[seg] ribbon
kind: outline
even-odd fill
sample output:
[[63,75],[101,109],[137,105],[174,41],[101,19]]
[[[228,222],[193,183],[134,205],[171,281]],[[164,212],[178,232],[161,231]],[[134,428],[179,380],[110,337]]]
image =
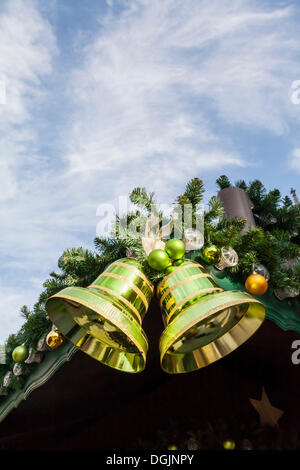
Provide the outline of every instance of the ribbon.
[[[160,219],[158,215],[154,214],[151,214],[146,221],[145,228],[145,235],[142,239],[142,245],[147,257],[154,249],[165,249],[165,243],[162,239],[169,239],[173,229],[175,223],[178,219],[179,215],[175,212],[173,212],[168,223],[161,227],[159,227],[159,223]],[[184,231],[183,240],[187,252],[201,249],[204,244],[204,236],[202,232],[196,229],[189,228]]]

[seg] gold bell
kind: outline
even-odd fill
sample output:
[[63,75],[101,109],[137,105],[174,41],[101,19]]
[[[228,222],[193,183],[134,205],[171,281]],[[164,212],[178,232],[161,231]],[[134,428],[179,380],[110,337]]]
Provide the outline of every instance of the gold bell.
[[206,366],[222,358],[243,344],[262,324],[266,313],[264,305],[249,294],[241,291],[224,291],[199,263],[185,259],[183,263],[161,281],[156,289],[160,302],[165,329],[161,335],[160,342],[161,365],[163,370],[168,373],[183,373],[193,371]]
[[116,261],[109,265],[106,269],[88,288],[74,287],[68,287],[48,299],[46,305],[47,312],[52,321],[62,334],[85,353],[106,365],[119,370],[133,373],[142,371],[145,366],[148,343],[146,336],[141,326],[144,317],[148,309],[154,290],[153,286],[143,272],[140,264],[133,258],[124,258]]

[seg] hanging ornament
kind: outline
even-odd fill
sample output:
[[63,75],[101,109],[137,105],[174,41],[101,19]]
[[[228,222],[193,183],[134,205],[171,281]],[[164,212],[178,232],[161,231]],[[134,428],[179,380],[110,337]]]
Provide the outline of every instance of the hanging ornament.
[[41,363],[43,358],[43,354],[44,353],[35,351],[31,346],[29,349],[29,353],[28,357],[25,361],[26,364],[37,363]]
[[231,247],[225,248],[227,247],[222,247],[221,249],[221,253],[222,257],[220,262],[215,266],[217,269],[222,270],[225,268],[236,266],[238,263],[238,255],[235,250]]
[[171,265],[169,266],[167,266],[166,270],[165,268],[165,273],[166,275],[169,274],[174,271],[175,267],[176,266]]
[[178,260],[182,258],[184,256],[185,252],[185,246],[182,240],[178,239],[171,239],[166,242],[165,246],[165,250],[170,258],[174,260]]
[[201,255],[200,255],[204,262],[211,265],[215,265],[221,261],[222,255],[220,248],[219,249],[216,245],[210,244],[205,246],[204,246],[201,251]]
[[27,349],[26,345],[22,345],[17,347],[13,350],[12,357],[15,362],[24,362],[27,358],[29,354],[28,347]]
[[252,271],[253,274],[259,274],[264,277],[268,282],[270,278],[270,274],[267,268],[262,264],[256,263],[257,264],[253,264]]
[[[196,262],[186,259],[183,264],[161,280],[156,289],[161,309],[163,322],[165,327],[160,339],[159,345],[162,369],[167,373],[174,374],[188,373],[206,366],[220,359],[243,344],[261,325],[265,317],[265,306],[246,292],[234,291],[224,291],[215,281],[203,266]],[[236,335],[236,330],[243,333]]]
[[[142,371],[145,367],[148,344],[146,336],[142,328],[142,322],[148,310],[154,291],[154,287],[143,271],[142,266],[135,258],[123,258],[114,261],[87,287],[68,287],[48,299],[46,303],[46,312],[61,334],[83,352],[93,358],[110,367],[128,373],[136,373]],[[51,347],[53,336],[50,332],[48,339],[48,344],[51,337]],[[53,345],[56,346],[56,339]]]
[[191,228],[189,228],[184,231],[183,240],[185,247],[186,252],[188,252],[192,250],[199,250],[203,247],[204,243],[204,236],[202,232],[198,230]]
[[62,334],[58,331],[56,331],[52,330],[52,332],[51,330],[47,336],[46,341],[46,342],[49,348],[53,350],[59,348],[62,344],[64,340]]
[[253,450],[253,446],[250,440],[246,439],[245,438],[242,442],[242,449],[245,450]]
[[11,386],[13,379],[13,373],[10,371],[8,371],[5,375],[3,379],[3,387],[5,388],[9,388]]
[[37,348],[36,348],[38,352],[43,352],[47,349],[47,345],[46,340],[47,335],[43,335],[38,341],[37,344]]
[[236,446],[235,441],[233,440],[228,440],[230,439],[223,441],[223,448],[226,450],[234,450]]
[[283,288],[278,288],[274,290],[274,294],[277,299],[279,300],[283,300],[286,298],[293,298],[298,296],[300,292],[297,288],[287,286]]
[[188,450],[197,450],[199,449],[199,445],[196,439],[194,438],[196,437],[191,437],[188,439],[187,446]]
[[28,375],[29,373],[29,371],[28,366],[25,365],[21,363],[15,363],[13,369],[13,374],[16,376]]
[[168,255],[166,251],[160,249],[156,249],[152,251],[151,252],[148,257],[148,263],[151,268],[155,270],[160,271],[165,270],[169,264],[170,260]]
[[246,280],[245,285],[245,286],[248,292],[256,296],[262,296],[267,291],[268,287],[268,281],[262,275],[258,274],[251,274],[251,276],[250,274]]

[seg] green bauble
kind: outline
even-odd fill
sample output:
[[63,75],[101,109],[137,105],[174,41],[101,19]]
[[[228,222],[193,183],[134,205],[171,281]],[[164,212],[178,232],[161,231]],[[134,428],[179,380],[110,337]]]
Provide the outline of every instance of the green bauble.
[[184,260],[182,259],[177,259],[179,260],[175,260],[173,263],[173,265],[177,267],[178,266],[182,265],[184,262]]
[[185,246],[182,240],[178,239],[171,239],[166,242],[165,246],[165,250],[171,259],[177,260],[183,257],[185,253]]
[[28,357],[29,353],[28,348],[24,345],[22,345],[17,347],[13,350],[12,357],[15,362],[24,362]]
[[234,450],[236,445],[234,440],[228,440],[230,439],[223,441],[223,448],[226,450]]
[[212,244],[209,244],[202,248],[200,256],[205,263],[212,265],[219,263],[222,257],[221,249],[216,246]]
[[171,265],[169,266],[165,269],[165,273],[166,275],[169,274],[175,270],[175,267]]
[[148,263],[151,268],[155,270],[160,271],[165,270],[169,264],[170,260],[168,254],[163,250],[159,249],[155,249],[149,254],[148,259]]

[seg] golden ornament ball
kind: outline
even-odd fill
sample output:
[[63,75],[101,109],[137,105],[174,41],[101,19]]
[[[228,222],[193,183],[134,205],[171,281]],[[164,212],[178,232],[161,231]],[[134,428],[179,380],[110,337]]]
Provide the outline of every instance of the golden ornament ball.
[[233,440],[228,440],[230,439],[223,441],[223,448],[226,450],[234,450],[236,446],[235,441]]
[[47,336],[46,341],[47,345],[52,349],[56,349],[60,347],[64,341],[63,338],[62,334],[58,331],[53,331],[52,329]]
[[268,287],[268,282],[266,278],[259,274],[251,274],[251,276],[250,274],[246,280],[245,285],[245,286],[248,292],[256,296],[262,296],[267,291]]

